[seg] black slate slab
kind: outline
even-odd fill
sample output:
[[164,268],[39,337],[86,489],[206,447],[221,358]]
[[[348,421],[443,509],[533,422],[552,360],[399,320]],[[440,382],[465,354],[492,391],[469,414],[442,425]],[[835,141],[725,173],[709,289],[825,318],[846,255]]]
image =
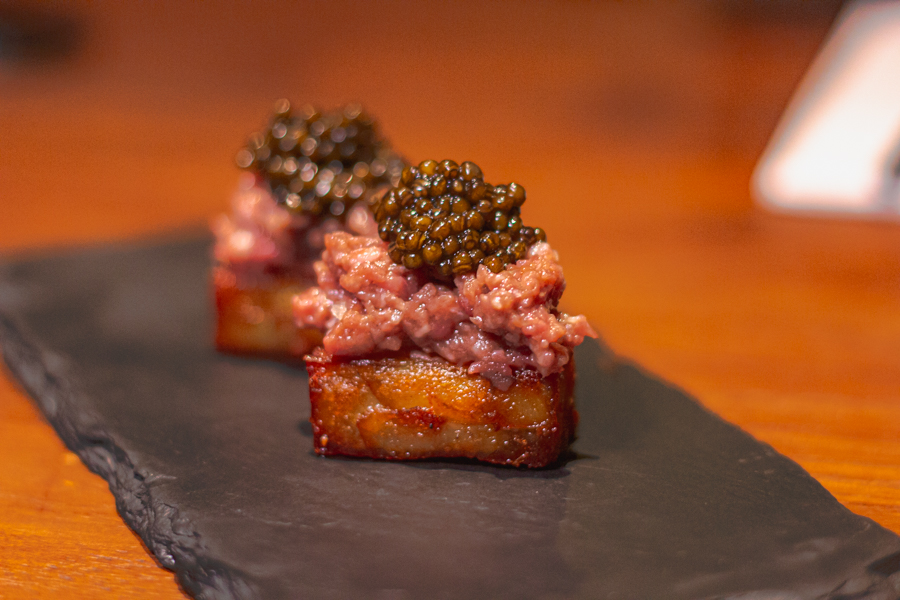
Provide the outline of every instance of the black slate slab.
[[282,365],[219,356],[210,349],[211,326],[207,286],[208,239],[200,237],[108,247],[13,261],[0,266],[0,340],[5,360],[67,444],[90,468],[107,479],[122,516],[189,593],[204,598],[596,598],[887,599],[900,597],[900,538],[843,507],[799,466],[699,406],[695,400],[592,342],[579,348],[577,401],[582,418],[573,457],[557,469],[525,471],[456,462],[397,463],[317,458],[312,452],[305,373]]

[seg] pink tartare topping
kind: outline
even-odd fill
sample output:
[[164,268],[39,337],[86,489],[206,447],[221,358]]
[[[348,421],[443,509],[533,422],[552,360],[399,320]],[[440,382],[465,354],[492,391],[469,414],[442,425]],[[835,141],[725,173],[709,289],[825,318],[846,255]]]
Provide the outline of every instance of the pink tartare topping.
[[[290,211],[278,204],[268,188],[253,173],[243,173],[232,199],[230,213],[221,215],[213,221],[212,228],[216,238],[214,256],[218,262],[238,270],[253,271],[280,271],[309,273],[309,264],[324,246],[324,238],[327,234],[341,229],[341,224],[335,219],[327,219],[313,227],[308,216]],[[351,208],[346,218],[346,228],[359,235],[377,236],[377,226],[362,202]]]
[[294,313],[298,324],[325,330],[324,351],[335,356],[361,356],[380,351],[395,351],[407,346],[467,367],[469,373],[485,375],[499,389],[507,389],[513,380],[514,368],[532,368],[547,376],[560,371],[571,358],[572,349],[588,337],[597,337],[584,316],[569,316],[556,310],[566,282],[556,253],[547,243],[535,243],[526,257],[496,274],[481,265],[476,272],[456,277],[455,287],[426,280],[421,274],[394,263],[388,255],[388,244],[379,239],[338,232],[326,236],[322,259],[314,265],[319,286],[294,297]]

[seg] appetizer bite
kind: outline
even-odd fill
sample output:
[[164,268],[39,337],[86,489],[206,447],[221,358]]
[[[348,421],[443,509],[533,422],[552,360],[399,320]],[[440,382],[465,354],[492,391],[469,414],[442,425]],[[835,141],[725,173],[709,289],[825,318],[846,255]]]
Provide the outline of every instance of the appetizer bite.
[[318,284],[294,298],[294,310],[299,326],[316,328],[324,332],[323,345],[307,357],[315,451],[320,454],[395,459],[463,457],[507,465],[541,467],[554,463],[573,439],[577,420],[573,399],[573,349],[587,336],[596,336],[584,317],[562,314],[557,308],[565,283],[556,252],[547,244],[543,229],[524,226],[519,211],[527,195],[520,184],[490,186],[475,163],[429,160],[403,170],[399,183],[372,206],[380,239],[338,232],[326,236],[322,260],[315,264]]
[[279,100],[266,130],[253,135],[235,159],[244,172],[232,200],[230,213],[220,216],[212,226],[216,237],[213,281],[217,318],[215,339],[218,350],[298,360],[322,340],[318,329],[296,326],[291,311],[291,298],[316,282],[312,264],[320,255],[326,233],[345,229],[359,235],[376,235],[376,227],[368,208],[369,197],[377,190],[397,183],[404,163],[379,135],[374,122],[356,104],[323,114],[308,106],[294,111],[287,100]]

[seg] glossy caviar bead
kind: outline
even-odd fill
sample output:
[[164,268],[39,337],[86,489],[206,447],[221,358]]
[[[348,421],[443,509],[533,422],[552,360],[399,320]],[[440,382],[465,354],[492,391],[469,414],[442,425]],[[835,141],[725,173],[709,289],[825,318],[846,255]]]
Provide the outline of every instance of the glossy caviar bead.
[[416,269],[421,267],[424,263],[421,254],[417,253],[409,253],[404,255],[403,260],[403,265],[410,269]]
[[460,195],[464,193],[466,189],[465,182],[459,178],[455,178],[450,181],[449,189],[452,193],[456,195]]
[[482,200],[475,206],[475,210],[476,210],[483,215],[487,215],[491,213],[493,209],[492,203],[488,200]]
[[521,241],[516,241],[510,245],[509,250],[515,257],[517,261],[518,260],[524,257],[527,251],[527,247],[525,243]]
[[453,271],[454,275],[459,275],[473,270],[473,261],[471,256],[466,250],[455,254],[452,259]]
[[[481,169],[472,162],[463,162],[426,160],[416,165],[401,169],[395,177],[395,188],[375,199],[372,209],[379,226],[379,236],[389,243],[389,253],[393,261],[410,269],[426,269],[434,278],[446,280],[475,270],[480,264],[495,273],[525,256],[533,243],[547,239],[542,229],[524,227],[519,210],[526,197],[524,188],[518,183],[493,186],[484,181]],[[338,173],[332,175],[337,181]]]
[[499,236],[495,231],[486,231],[481,234],[479,242],[479,246],[486,254],[490,254],[497,250],[500,247]]
[[428,230],[432,223],[432,218],[427,215],[420,215],[413,218],[411,225],[415,230],[424,231]]
[[479,244],[479,237],[477,232],[471,229],[466,229],[458,238],[463,249],[470,251],[476,249]]
[[[240,168],[256,173],[261,182],[269,187],[277,202],[289,210],[320,218],[328,217],[343,220],[352,205],[368,199],[377,190],[399,184],[405,165],[403,159],[393,152],[378,132],[374,121],[364,113],[359,105],[348,105],[338,110],[323,113],[309,106],[296,108],[283,98],[275,103],[269,125],[264,131],[253,134],[244,148],[238,152],[235,161]],[[396,197],[383,207],[379,220],[398,214],[400,201]]]
[[428,199],[424,198],[420,198],[414,202],[413,206],[415,210],[418,214],[423,215],[428,212],[432,208],[432,203]]
[[445,256],[451,257],[459,251],[461,246],[459,241],[457,237],[453,236],[454,237],[449,237],[443,241],[442,246],[443,252]]
[[445,191],[447,186],[447,180],[442,175],[438,175],[433,177],[431,183],[429,191],[429,195],[433,197],[442,195]]
[[485,197],[487,193],[487,188],[483,181],[479,180],[472,180],[465,184],[464,188],[467,196],[470,199],[477,202]]
[[461,163],[460,170],[462,178],[466,181],[470,181],[474,179],[483,177],[481,169],[475,163],[468,161]]
[[496,255],[491,255],[486,258],[483,264],[494,273],[499,273],[507,265],[501,258]]
[[534,232],[533,228],[523,226],[520,230],[519,234],[520,238],[528,244],[532,244],[535,240]]
[[469,210],[464,214],[465,224],[467,228],[476,230],[477,231],[481,231],[484,226],[484,217],[478,212],[474,210]]
[[386,199],[381,205],[383,209],[386,216],[391,216],[391,217],[399,215],[400,210],[400,206],[395,195]]
[[428,264],[433,265],[437,264],[443,256],[443,251],[440,245],[437,243],[432,242],[424,246],[422,250],[422,254],[423,258]]
[[451,230],[450,225],[447,219],[442,219],[433,223],[428,232],[429,237],[438,241],[442,241],[448,237],[452,233]]
[[439,166],[439,170],[444,176],[449,178],[453,178],[457,176],[459,172],[459,165],[451,160],[447,159],[442,161]]
[[495,209],[503,211],[508,211],[513,208],[514,204],[513,199],[509,195],[505,194],[495,194],[492,199],[492,204]]
[[409,189],[405,188],[398,193],[398,197],[399,201],[401,207],[406,208],[410,206],[415,202],[415,198],[413,193]]
[[461,214],[455,213],[446,218],[450,225],[451,231],[454,233],[458,233],[462,232],[465,228],[465,218]]
[[437,170],[438,164],[435,160],[426,160],[419,163],[418,169],[421,174],[429,177],[435,174]]
[[525,189],[520,184],[513,182],[508,185],[508,194],[513,200],[515,206],[520,206],[525,202],[526,196]]
[[411,241],[411,232],[407,231],[403,231],[396,239],[395,243],[396,247],[402,251],[407,251],[415,249]]
[[432,200],[432,207],[431,212],[435,215],[446,215],[450,213],[452,204],[451,196],[444,195]]
[[462,198],[458,198],[453,200],[451,204],[451,210],[453,213],[460,214],[467,212],[471,207],[470,203],[466,200]]

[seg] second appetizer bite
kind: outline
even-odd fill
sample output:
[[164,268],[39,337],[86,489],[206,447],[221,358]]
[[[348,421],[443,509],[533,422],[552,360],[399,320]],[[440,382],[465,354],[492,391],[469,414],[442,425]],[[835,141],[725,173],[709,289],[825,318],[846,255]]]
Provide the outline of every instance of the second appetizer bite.
[[344,230],[360,235],[376,236],[376,227],[367,206],[373,193],[398,182],[404,163],[378,134],[375,123],[355,104],[324,114],[308,106],[294,111],[287,100],[279,100],[265,130],[253,135],[235,159],[239,167],[245,170],[234,195],[230,212],[218,218],[213,225],[216,238],[213,278],[217,316],[216,343],[218,350],[298,360],[321,341],[321,333],[313,328],[296,326],[291,313],[291,298],[316,282],[312,264],[321,254],[326,233]]
[[554,463],[573,439],[577,420],[572,394],[574,370],[572,349],[594,333],[584,317],[559,313],[557,306],[565,286],[562,269],[542,230],[523,225],[519,210],[526,197],[524,187],[515,183],[494,186],[487,184],[475,163],[429,160],[403,170],[399,183],[372,206],[381,239],[338,232],[326,236],[322,260],[315,264],[318,285],[294,298],[294,311],[299,325],[323,330],[323,346],[307,357],[315,448],[318,453],[396,459],[463,457],[516,466],[542,467]]

